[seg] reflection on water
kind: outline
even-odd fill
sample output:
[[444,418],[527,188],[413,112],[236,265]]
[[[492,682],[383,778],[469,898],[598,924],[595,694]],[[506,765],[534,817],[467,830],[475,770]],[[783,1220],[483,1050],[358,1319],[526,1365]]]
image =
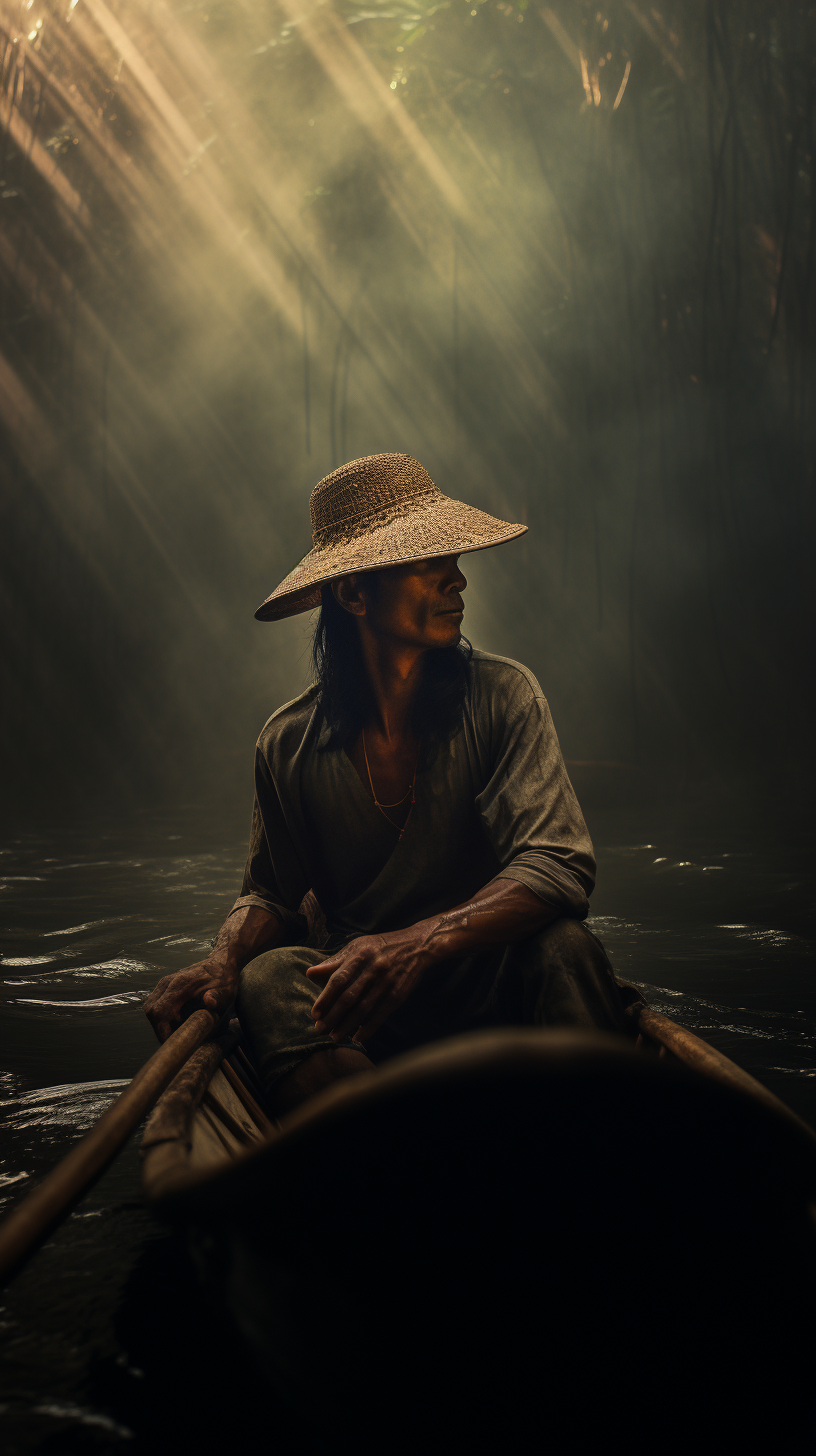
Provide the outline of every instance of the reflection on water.
[[[201,812],[193,809],[166,818],[151,816],[125,836],[88,828],[20,838],[0,846],[2,925],[0,940],[0,1015],[3,1025],[0,1101],[0,1211],[7,1209],[91,1125],[156,1046],[138,1006],[158,977],[202,956],[237,892],[246,847],[239,832],[216,844]],[[803,854],[787,840],[785,852],[691,835],[676,843],[616,842],[597,828],[599,875],[590,925],[606,946],[620,975],[642,986],[650,1003],[710,1041],[758,1077],[811,1122],[816,1124],[816,986],[813,975],[813,895]],[[165,1235],[140,1202],[137,1150],[132,1145],[10,1289],[2,1313],[5,1450],[110,1450],[130,1441],[134,1390],[146,1378],[122,1345],[114,1320],[129,1275],[140,1253]]]

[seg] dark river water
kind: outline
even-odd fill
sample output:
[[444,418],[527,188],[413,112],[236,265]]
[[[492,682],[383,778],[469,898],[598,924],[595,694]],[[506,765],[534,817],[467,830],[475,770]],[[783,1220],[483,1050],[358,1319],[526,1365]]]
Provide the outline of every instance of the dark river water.
[[[88,824],[9,838],[0,846],[2,1058],[0,1062],[0,1209],[5,1212],[83,1133],[156,1047],[139,1005],[160,975],[200,958],[238,890],[246,847],[240,832],[218,835],[211,814],[189,809],[142,815],[118,831]],[[816,1124],[816,1002],[814,898],[809,846],[782,832],[775,843],[719,828],[658,834],[640,814],[624,832],[621,818],[592,823],[600,865],[591,926],[604,942],[620,974],[644,987],[649,1002],[704,1037],[754,1074],[811,1123]],[[172,1365],[171,1327],[184,1301],[184,1285],[174,1278],[176,1252],[168,1234],[141,1203],[137,1147],[132,1144],[3,1296],[0,1415],[5,1453],[161,1449],[158,1426],[167,1434],[166,1408],[156,1397],[174,1384],[151,1366],[151,1352]],[[154,1261],[149,1309],[133,1314],[148,1283],[142,1271]],[[200,1327],[183,1337],[196,1343],[206,1364],[207,1330]],[[178,1388],[174,1422],[184,1416],[189,1392]],[[170,1445],[187,1444],[173,1421]]]

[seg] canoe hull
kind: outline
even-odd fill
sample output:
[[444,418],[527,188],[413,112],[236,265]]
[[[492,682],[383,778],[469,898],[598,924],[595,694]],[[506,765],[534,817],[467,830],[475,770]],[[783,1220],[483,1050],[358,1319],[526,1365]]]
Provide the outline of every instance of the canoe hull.
[[[605,1449],[618,1438],[634,1451],[776,1450],[804,1417],[814,1336],[800,1315],[816,1289],[816,1238],[807,1207],[816,1185],[813,1138],[776,1108],[741,1087],[601,1033],[509,1031],[464,1038],[427,1048],[314,1100],[237,1156],[188,1175],[160,1200],[165,1215],[188,1230],[199,1270],[241,1343],[254,1387],[308,1428],[320,1450],[347,1451],[361,1439],[355,1418],[337,1429],[349,1388],[363,1381],[366,1426],[388,1436],[377,1449],[413,1454],[433,1428],[436,1440],[457,1450],[539,1450],[546,1412],[547,1449],[558,1452]],[[655,1447],[655,1423],[665,1421],[667,1371],[684,1400]],[[633,1389],[642,1426],[633,1431]]]

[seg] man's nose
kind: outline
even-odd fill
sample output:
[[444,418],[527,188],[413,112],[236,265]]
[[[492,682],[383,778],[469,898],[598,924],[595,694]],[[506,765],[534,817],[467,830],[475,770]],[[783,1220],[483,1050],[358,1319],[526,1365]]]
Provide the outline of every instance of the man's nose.
[[454,591],[463,592],[467,586],[467,580],[463,573],[459,567],[458,562],[454,559],[451,564],[450,574],[446,573],[442,586],[443,590],[447,592]]

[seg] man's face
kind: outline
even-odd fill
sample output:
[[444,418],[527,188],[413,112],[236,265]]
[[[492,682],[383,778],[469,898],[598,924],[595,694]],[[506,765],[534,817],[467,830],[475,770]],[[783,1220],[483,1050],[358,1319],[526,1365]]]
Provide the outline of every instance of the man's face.
[[378,573],[377,590],[372,594],[367,594],[365,573],[344,581],[358,586],[363,612],[351,605],[351,600],[338,593],[342,602],[358,615],[364,616],[366,627],[374,636],[421,648],[437,648],[455,645],[459,640],[464,607],[462,596],[468,582],[458,567],[458,556],[450,555],[384,569]]

